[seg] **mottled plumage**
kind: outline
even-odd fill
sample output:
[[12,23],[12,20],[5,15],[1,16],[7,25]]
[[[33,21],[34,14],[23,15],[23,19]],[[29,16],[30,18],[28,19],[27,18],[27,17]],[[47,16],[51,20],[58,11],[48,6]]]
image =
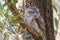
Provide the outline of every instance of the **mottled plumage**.
[[[25,21],[29,28],[31,27],[32,29],[34,29],[34,31],[38,33],[38,36],[42,36],[43,37],[43,40],[46,40],[44,35],[46,34],[44,32],[45,31],[45,27],[44,28],[45,24],[44,24],[44,21],[43,18],[41,17],[39,10],[37,7],[33,6],[25,9],[25,14],[24,14],[24,17],[23,17],[24,21]],[[37,21],[39,21],[37,22]],[[40,28],[42,28],[40,29]],[[42,30],[41,30],[42,29]]]

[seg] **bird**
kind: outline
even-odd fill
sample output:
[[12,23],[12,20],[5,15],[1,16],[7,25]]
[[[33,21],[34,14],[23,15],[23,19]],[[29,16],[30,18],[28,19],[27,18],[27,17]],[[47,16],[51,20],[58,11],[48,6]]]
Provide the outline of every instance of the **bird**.
[[[46,40],[46,38],[45,38],[45,24],[43,18],[41,17],[39,10],[36,6],[33,6],[25,9],[25,12],[23,18],[25,22],[28,25],[28,29],[30,32],[33,32],[37,37],[42,36],[42,38],[43,40]],[[39,27],[39,26],[41,26]],[[42,28],[40,29],[40,28]],[[42,29],[42,30],[41,30]]]

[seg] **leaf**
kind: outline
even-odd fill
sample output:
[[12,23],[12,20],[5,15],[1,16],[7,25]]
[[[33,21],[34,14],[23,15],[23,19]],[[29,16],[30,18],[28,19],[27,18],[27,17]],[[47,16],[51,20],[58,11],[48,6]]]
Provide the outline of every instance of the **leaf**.
[[4,15],[7,19],[9,17],[8,13],[5,13]]
[[7,6],[6,5],[6,3],[1,6],[3,7]]
[[1,6],[1,1],[0,3],[0,8]]
[[55,9],[56,13],[57,11],[57,9],[55,5],[52,5],[52,8]]
[[25,23],[24,20],[19,20],[19,23]]
[[13,0],[13,4],[16,5],[16,3],[19,1],[17,0]]
[[13,16],[8,19],[9,24],[14,24],[18,23],[18,19],[17,16]]
[[2,8],[0,8],[0,14],[4,13]]
[[59,20],[58,22],[57,18],[55,18],[55,25],[58,26]]
[[3,30],[4,25],[1,20],[0,23],[0,28],[2,28]]

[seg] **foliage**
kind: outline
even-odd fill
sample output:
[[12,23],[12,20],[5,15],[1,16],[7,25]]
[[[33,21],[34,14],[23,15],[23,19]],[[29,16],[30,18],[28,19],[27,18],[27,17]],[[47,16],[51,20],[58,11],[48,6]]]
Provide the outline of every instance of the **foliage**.
[[19,1],[17,0],[12,0],[14,5],[17,5],[15,4]]
[[55,18],[55,25],[58,26],[59,21],[57,20],[59,19]]
[[55,9],[56,13],[57,11],[56,5],[52,5],[52,8]]
[[[4,34],[4,40],[6,40],[6,38],[10,37],[12,35],[17,33],[22,33],[23,32],[23,30],[20,30],[20,25],[17,26],[17,24],[19,24],[19,23],[24,23],[24,21],[23,20],[18,20],[18,17],[23,16],[23,10],[22,10],[22,7],[19,7],[19,9],[18,10],[20,14],[16,16],[13,16],[12,13],[6,4],[5,4],[5,1],[3,1],[4,2],[3,5],[2,2],[0,3],[0,19],[2,20],[0,21],[0,34],[1,32]],[[18,0],[12,0],[12,2],[16,6],[16,4],[18,2]],[[4,33],[4,31],[7,31]],[[8,37],[5,37],[5,36],[8,36]],[[17,27],[18,27],[18,30]],[[6,32],[8,32],[6,33]],[[18,31],[18,32],[17,31]],[[8,33],[8,34],[7,34]],[[6,34],[7,34],[7,35]]]
[[[8,36],[18,33],[23,33],[27,30],[20,30],[19,27],[21,27],[19,24],[18,26],[16,25],[20,23],[24,23],[24,21],[22,20],[18,20],[18,18],[19,16],[23,16],[23,10],[21,6],[18,8],[19,14],[20,12],[20,15],[14,16],[13,16],[11,11],[10,11],[8,7],[5,3],[5,1],[2,2],[4,2],[3,5],[1,1],[0,6],[0,17],[2,18],[0,22],[0,32],[3,32],[1,31],[5,32],[3,30],[7,30],[8,34]],[[12,2],[16,7],[16,3],[19,1],[17,0],[12,0]],[[56,7],[56,5],[52,5],[52,8],[55,9],[56,13],[58,11]],[[58,21],[56,17],[54,20],[55,20],[55,25],[58,25]],[[7,33],[3,34],[6,36]],[[18,27],[19,28],[17,28],[17,27]],[[5,39],[5,38],[4,37],[4,39]]]
[[2,28],[3,30],[4,25],[1,20],[0,23],[0,28]]

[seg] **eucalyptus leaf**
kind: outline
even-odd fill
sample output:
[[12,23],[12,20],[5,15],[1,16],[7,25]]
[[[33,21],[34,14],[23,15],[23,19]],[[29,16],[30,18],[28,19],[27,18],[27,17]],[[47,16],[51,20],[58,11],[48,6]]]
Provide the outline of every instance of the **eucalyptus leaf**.
[[58,22],[57,18],[55,18],[55,25],[58,26],[59,20]]
[[3,15],[7,18],[10,16],[8,15],[10,14],[6,13]]
[[15,4],[19,1],[17,0],[12,0],[14,5],[17,5]]
[[0,14],[4,13],[2,8],[0,8]]
[[56,13],[57,11],[57,9],[55,5],[52,5],[52,8],[55,9]]
[[0,28],[4,29],[2,28],[4,28],[4,23],[3,25],[2,21],[0,21]]

